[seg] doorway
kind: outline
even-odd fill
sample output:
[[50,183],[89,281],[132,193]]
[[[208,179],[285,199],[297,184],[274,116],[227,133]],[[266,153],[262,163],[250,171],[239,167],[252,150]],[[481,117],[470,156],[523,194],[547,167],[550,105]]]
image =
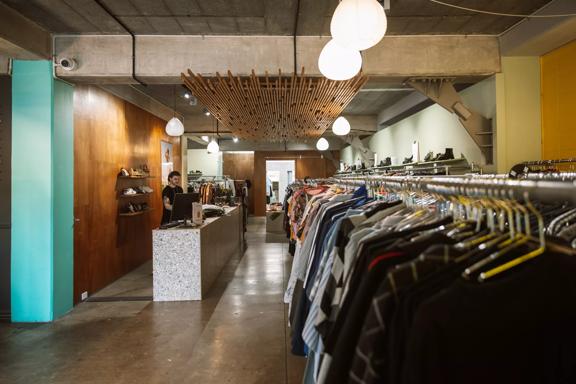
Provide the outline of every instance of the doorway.
[[[266,199],[268,205],[275,205],[283,203],[285,196],[286,188],[294,181],[295,167],[295,160],[266,160]],[[271,207],[267,207],[268,210]]]

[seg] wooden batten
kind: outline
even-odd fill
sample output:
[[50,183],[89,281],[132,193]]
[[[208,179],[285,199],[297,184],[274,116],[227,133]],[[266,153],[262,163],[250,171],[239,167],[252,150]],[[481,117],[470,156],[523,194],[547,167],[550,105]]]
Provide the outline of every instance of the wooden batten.
[[306,76],[303,67],[300,74],[285,75],[279,70],[277,76],[271,76],[266,72],[264,77],[256,76],[254,70],[250,76],[234,76],[229,70],[226,77],[217,72],[216,77],[205,78],[188,70],[188,74],[182,73],[182,79],[185,85],[220,123],[238,137],[246,140],[280,142],[306,138],[319,138],[341,113],[366,82],[368,78],[361,73],[347,81],[335,81],[322,77]]

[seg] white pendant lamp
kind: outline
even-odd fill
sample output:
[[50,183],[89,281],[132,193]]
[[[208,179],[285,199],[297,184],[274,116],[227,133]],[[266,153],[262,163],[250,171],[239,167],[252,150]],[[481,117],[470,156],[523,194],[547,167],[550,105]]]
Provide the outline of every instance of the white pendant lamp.
[[339,116],[335,121],[332,126],[332,130],[335,135],[342,136],[346,135],[350,132],[351,128],[350,124],[346,118],[342,116]]
[[326,45],[321,52],[319,57],[318,64],[321,73],[329,79],[338,81],[351,79],[353,77],[359,72],[362,66],[362,58],[359,51],[353,49],[345,48],[332,39]]
[[219,151],[219,146],[215,139],[214,139],[208,144],[207,149],[208,153],[218,153]]
[[324,151],[328,149],[329,148],[329,144],[327,140],[325,138],[321,137],[317,142],[316,144],[316,148],[320,151]]
[[167,135],[176,137],[181,136],[184,132],[184,125],[178,118],[174,117],[170,119],[166,125],[165,130]]
[[374,46],[384,37],[387,27],[387,21],[384,9],[376,0],[342,0],[334,12],[331,22],[330,28],[332,37],[341,45],[348,48],[361,51]]

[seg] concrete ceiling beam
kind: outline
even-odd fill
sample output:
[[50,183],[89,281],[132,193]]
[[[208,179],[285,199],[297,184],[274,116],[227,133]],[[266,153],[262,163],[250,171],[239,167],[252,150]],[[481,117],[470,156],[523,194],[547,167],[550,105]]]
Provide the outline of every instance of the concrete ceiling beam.
[[[525,19],[511,28],[500,36],[501,51],[503,56],[540,56],[549,52],[573,40],[576,36],[576,17],[563,17],[559,18],[537,18]],[[572,14],[576,13],[576,1],[572,0],[553,0],[534,14],[539,15],[564,14]]]
[[52,43],[51,34],[17,12],[4,4],[0,3],[0,54],[11,58],[28,60],[37,59],[50,59],[52,55]]
[[[248,75],[254,69],[259,76],[267,71],[274,75],[280,69],[289,75],[294,71],[293,38],[288,36],[136,36],[136,76],[148,83],[180,83],[180,73],[189,69],[200,74],[209,76],[219,72],[224,75],[228,69],[239,75]],[[417,76],[481,76],[500,72],[500,59],[498,38],[490,36],[387,36],[375,47],[363,52],[364,62],[363,71],[373,77],[404,79]],[[71,57],[78,61],[78,68],[72,72],[57,68],[57,75],[76,81],[110,83],[132,83],[130,36],[80,35],[60,35],[55,37],[56,57]],[[303,36],[297,38],[297,68],[304,66],[308,75],[319,76],[317,61],[321,50],[329,39],[325,37]]]

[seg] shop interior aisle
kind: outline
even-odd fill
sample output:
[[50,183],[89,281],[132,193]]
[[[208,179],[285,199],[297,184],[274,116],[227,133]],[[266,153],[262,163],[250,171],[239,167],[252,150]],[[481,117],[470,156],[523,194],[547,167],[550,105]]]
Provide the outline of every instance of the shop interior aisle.
[[238,383],[300,383],[305,362],[289,353],[289,331],[286,326],[287,310],[282,300],[290,268],[291,257],[287,252],[287,244],[265,243],[265,221],[261,218],[251,218],[248,227],[246,251],[243,256],[234,258],[224,270],[206,300],[195,302],[154,303],[145,298],[151,293],[151,263],[146,264],[100,292],[99,298],[132,298],[133,301],[99,301],[82,303],[69,314],[54,323],[29,325],[23,324],[0,324],[0,383],[23,384],[36,383],[81,384],[106,382],[115,384],[148,383]]

